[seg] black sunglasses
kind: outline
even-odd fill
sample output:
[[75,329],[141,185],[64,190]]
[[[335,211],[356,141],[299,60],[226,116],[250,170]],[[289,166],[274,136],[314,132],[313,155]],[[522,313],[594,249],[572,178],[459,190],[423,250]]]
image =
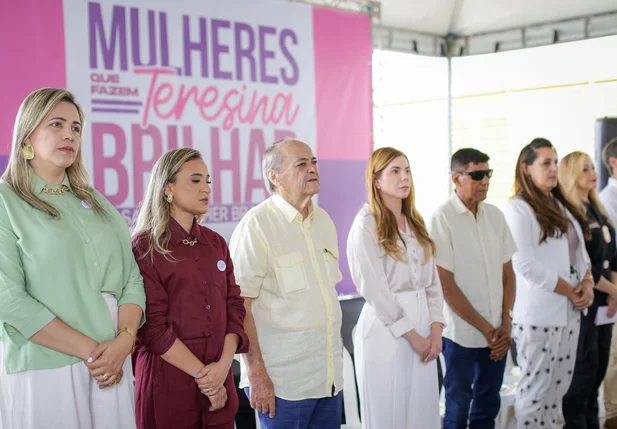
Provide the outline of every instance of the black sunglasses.
[[481,181],[486,176],[491,179],[493,172],[492,168],[486,170],[479,170],[468,172],[455,171],[454,173],[458,173],[462,175],[466,175],[470,176],[472,180],[477,181]]

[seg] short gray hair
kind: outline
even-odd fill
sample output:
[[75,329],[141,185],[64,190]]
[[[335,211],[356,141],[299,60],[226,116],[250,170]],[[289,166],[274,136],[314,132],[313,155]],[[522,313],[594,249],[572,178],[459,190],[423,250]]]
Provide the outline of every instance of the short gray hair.
[[267,171],[272,170],[280,174],[281,172],[281,168],[285,155],[280,149],[280,146],[285,143],[295,142],[304,143],[294,137],[288,137],[275,142],[265,150],[262,163],[262,170],[265,186],[271,194],[276,193],[276,185],[269,180]]

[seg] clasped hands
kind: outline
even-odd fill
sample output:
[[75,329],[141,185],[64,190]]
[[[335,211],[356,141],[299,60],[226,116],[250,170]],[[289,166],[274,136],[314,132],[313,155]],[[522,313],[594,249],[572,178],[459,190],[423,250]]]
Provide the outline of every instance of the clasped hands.
[[484,333],[491,351],[490,354],[490,359],[497,362],[504,358],[510,348],[512,342],[511,335],[511,322],[504,318],[502,325],[497,328],[492,328]]
[[593,304],[594,296],[594,284],[590,275],[588,277],[586,276],[573,290],[572,294],[569,298],[574,305],[577,311],[582,311],[589,307]]
[[442,326],[439,324],[433,324],[431,327],[431,331],[428,337],[424,337],[416,332],[415,329],[404,334],[404,336],[412,347],[420,357],[423,363],[427,363],[437,358],[441,352],[442,348]]
[[228,375],[232,363],[226,364],[224,362],[218,361],[204,366],[199,372],[193,375],[196,383],[202,394],[208,397],[211,403],[210,411],[215,411],[224,407],[228,398],[224,383]]
[[133,348],[133,339],[129,333],[118,336],[111,340],[105,341],[95,346],[85,364],[93,378],[97,380],[99,388],[103,389],[117,385],[121,380],[123,376],[123,372],[122,368],[127,358],[130,354]]

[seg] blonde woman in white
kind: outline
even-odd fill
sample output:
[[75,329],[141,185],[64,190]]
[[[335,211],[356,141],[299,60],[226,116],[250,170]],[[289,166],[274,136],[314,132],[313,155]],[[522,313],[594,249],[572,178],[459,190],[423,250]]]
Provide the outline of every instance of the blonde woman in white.
[[357,375],[359,386],[363,425],[365,429],[440,429],[439,400],[436,359],[441,351],[444,320],[442,315],[443,295],[434,260],[435,246],[429,236],[422,218],[415,208],[413,184],[408,160],[402,152],[392,148],[382,148],[375,151],[369,159],[366,175],[368,202],[356,216],[348,238],[347,253],[353,281],[366,302],[359,318],[354,338]]

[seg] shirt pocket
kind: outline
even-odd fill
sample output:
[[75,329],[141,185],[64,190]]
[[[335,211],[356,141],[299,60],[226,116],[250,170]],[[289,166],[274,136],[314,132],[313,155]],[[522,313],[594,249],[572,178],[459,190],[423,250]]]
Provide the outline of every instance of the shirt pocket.
[[302,254],[297,251],[277,257],[275,260],[275,272],[278,284],[281,290],[284,294],[291,293],[306,289],[308,285],[304,264],[304,258]]
[[324,247],[323,254],[324,262],[327,275],[329,283],[334,286],[342,280],[342,275],[339,269],[339,255],[334,251]]

